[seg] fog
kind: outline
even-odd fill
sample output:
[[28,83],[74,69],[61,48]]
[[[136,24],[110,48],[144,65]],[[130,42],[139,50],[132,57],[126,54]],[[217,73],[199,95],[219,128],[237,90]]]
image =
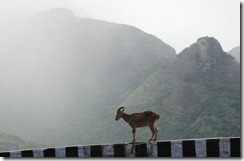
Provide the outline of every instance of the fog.
[[139,28],[148,33],[155,35],[176,49],[177,53],[181,52],[186,46],[188,46],[198,38],[204,36],[212,36],[218,39],[222,45],[223,49],[229,52],[232,48],[240,45],[240,1],[236,0],[228,0],[224,1],[218,0],[183,0],[177,0],[173,1],[169,0],[154,0],[153,2],[146,0],[121,0],[117,1],[109,0],[104,1],[94,0],[42,0],[44,1],[36,0],[0,0],[0,12],[4,13],[27,14],[35,13],[52,7],[71,8],[77,16],[104,20],[107,21],[131,25]]
[[[1,99],[1,132],[20,136],[40,143],[47,138],[47,132],[50,132],[49,137],[55,142],[56,135],[61,133],[63,136],[67,136],[65,132],[66,122],[72,122],[73,117],[70,112],[76,108],[77,104],[82,107],[90,103],[90,94],[99,84],[99,70],[93,71],[98,68],[99,64],[92,63],[86,60],[86,56],[85,48],[77,44],[75,32],[64,33],[70,25],[65,23],[73,16],[71,12],[60,16],[66,20],[64,21],[59,17],[48,20],[49,16],[44,14],[35,15],[35,17],[24,15],[18,15],[15,19],[15,15],[11,15],[8,19],[4,19],[4,23],[0,23],[0,31],[1,35],[0,40],[1,52],[0,57],[0,65],[1,81],[0,86],[1,90],[0,95]],[[75,55],[80,48],[84,49],[79,55]],[[56,19],[56,23],[51,21]],[[58,24],[63,27],[57,27]],[[83,117],[81,113],[80,117]]]
[[[96,128],[101,127],[109,121],[114,128],[118,125],[114,120],[116,107],[122,103],[122,98],[126,97],[135,84],[143,80],[147,73],[146,68],[152,68],[150,61],[144,58],[137,58],[136,53],[144,54],[142,48],[135,45],[134,40],[128,43],[129,47],[136,46],[135,51],[123,51],[120,45],[114,44],[113,40],[119,37],[121,42],[128,41],[130,37],[140,40],[142,34],[134,28],[130,29],[124,29],[105,24],[101,21],[94,22],[87,19],[101,20],[135,26],[145,32],[157,36],[151,36],[150,40],[167,48],[167,54],[174,54],[174,50],[168,47],[167,43],[179,52],[202,36],[216,36],[226,51],[239,45],[239,2],[233,0],[224,2],[216,1],[192,1],[188,0],[184,2],[178,1],[151,1],[141,0],[125,1],[113,1],[75,0],[71,1],[65,0],[0,0],[0,73],[1,77],[0,84],[0,104],[1,112],[0,116],[1,128],[0,133],[7,133],[19,136],[41,144],[50,145],[57,145],[87,143],[92,140],[84,140],[91,136],[95,136]],[[138,82],[134,82],[129,79],[134,77],[133,71],[140,71]],[[156,44],[149,53],[158,56],[154,49],[161,52]],[[105,122],[100,122],[99,113],[108,118]],[[119,52],[127,54],[128,58],[120,57]],[[126,36],[121,38],[117,35],[117,30]],[[57,8],[65,8],[69,9],[60,13]],[[94,142],[99,141],[99,137],[93,138]],[[97,29],[104,28],[102,33]],[[141,69],[142,61],[145,69]],[[74,138],[82,138],[78,142]],[[119,122],[120,127],[125,125]],[[111,37],[105,36],[111,33]],[[118,89],[110,92],[110,89]],[[86,19],[76,19],[81,17]],[[128,75],[127,71],[132,71]],[[157,37],[163,41],[158,40]]]
[[22,1],[14,0],[0,0],[0,16],[1,14],[2,18],[6,18],[7,16],[20,15],[32,15],[42,11],[47,10],[54,7],[64,8],[68,8],[73,10],[74,13],[78,16],[82,17],[91,18],[91,14],[90,16],[87,12],[74,3],[68,0],[20,0]]
[[204,36],[212,36],[218,39],[222,45],[223,49],[227,51],[231,50],[234,46],[240,46],[240,1],[236,0],[227,0],[223,1],[219,0],[173,0],[175,1],[167,0],[155,0],[151,1],[145,0],[134,0],[132,1],[128,0],[118,1],[108,0],[104,1],[90,0],[71,0],[75,3],[85,9],[95,18],[114,22],[127,24],[135,26],[143,30],[148,33],[155,35],[175,48],[178,53],[182,51],[186,46],[188,46],[198,38]]

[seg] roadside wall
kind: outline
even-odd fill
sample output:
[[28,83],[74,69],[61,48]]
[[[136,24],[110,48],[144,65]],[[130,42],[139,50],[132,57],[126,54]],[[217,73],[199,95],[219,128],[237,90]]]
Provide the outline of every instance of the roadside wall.
[[[0,157],[8,157],[12,158],[23,157],[35,157],[39,158],[46,157],[85,157],[83,158],[92,157],[157,157],[173,157],[177,158],[186,157],[239,157],[241,156],[240,151],[240,137],[225,137],[223,138],[206,138],[198,139],[176,140],[171,140],[167,141],[163,140],[150,143],[136,143],[133,147],[133,143],[106,144],[98,145],[80,145],[63,147],[59,147],[40,149],[23,150],[19,151],[0,152]],[[131,153],[133,149],[134,153]]]

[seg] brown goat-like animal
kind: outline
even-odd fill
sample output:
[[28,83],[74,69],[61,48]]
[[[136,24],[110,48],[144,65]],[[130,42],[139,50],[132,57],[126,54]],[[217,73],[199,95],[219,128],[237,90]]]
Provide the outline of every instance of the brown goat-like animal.
[[160,116],[156,114],[155,113],[150,111],[146,111],[141,113],[134,113],[130,115],[129,115],[125,113],[124,112],[125,107],[121,107],[117,110],[117,114],[115,120],[117,121],[121,118],[123,118],[125,122],[126,122],[131,126],[133,134],[133,142],[137,141],[136,140],[136,128],[142,127],[149,126],[152,133],[152,135],[149,141],[149,142],[153,140],[154,142],[157,138],[157,133],[158,131],[156,127],[155,128],[155,123],[159,118]]

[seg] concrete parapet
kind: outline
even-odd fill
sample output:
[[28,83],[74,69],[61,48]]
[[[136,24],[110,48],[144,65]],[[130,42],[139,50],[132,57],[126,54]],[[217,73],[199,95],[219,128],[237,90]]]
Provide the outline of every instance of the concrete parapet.
[[[131,143],[107,144],[97,145],[80,145],[63,147],[59,147],[40,149],[25,150],[4,152],[0,152],[0,157],[8,157],[12,158],[25,157],[35,157],[39,158],[46,157],[56,157],[60,158],[67,157],[79,157],[83,158],[90,157],[157,157],[172,157],[176,158],[187,157],[199,157],[203,158],[208,157],[240,157],[240,137],[222,137],[220,138],[207,138],[197,139],[175,140],[169,140],[157,141],[149,143],[145,143],[141,142],[134,145]],[[133,147],[134,149],[134,153],[132,153]]]

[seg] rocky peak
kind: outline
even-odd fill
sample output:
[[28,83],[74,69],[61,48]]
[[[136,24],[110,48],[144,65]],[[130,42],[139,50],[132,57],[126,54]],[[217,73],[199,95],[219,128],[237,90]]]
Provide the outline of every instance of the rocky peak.
[[218,55],[222,52],[223,52],[222,48],[220,44],[215,38],[211,37],[202,37],[197,40],[197,45],[201,54],[208,55]]
[[202,69],[205,71],[210,69],[212,65],[216,64],[218,60],[218,59],[223,53],[222,47],[221,46],[218,41],[214,38],[210,37],[203,37],[198,39],[196,44],[197,46],[199,57],[199,61],[202,65]]
[[189,48],[187,48],[181,52],[178,56],[178,58],[174,64],[176,72],[178,78],[189,82],[206,82],[215,81],[229,83],[237,81],[238,70],[238,64],[233,57],[228,54],[224,52],[219,42],[215,38],[211,37],[203,37],[198,39],[196,43],[192,44]]

